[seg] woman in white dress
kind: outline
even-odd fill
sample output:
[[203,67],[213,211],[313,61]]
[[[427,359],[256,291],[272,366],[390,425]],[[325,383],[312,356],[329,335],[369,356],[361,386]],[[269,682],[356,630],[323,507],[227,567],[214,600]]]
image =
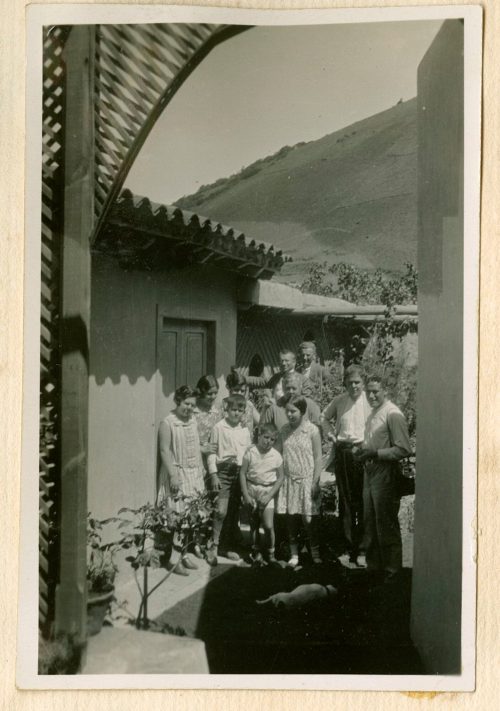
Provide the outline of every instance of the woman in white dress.
[[284,482],[278,493],[278,504],[277,513],[286,514],[290,543],[291,557],[287,565],[294,568],[298,565],[299,559],[298,532],[302,523],[314,563],[321,563],[317,534],[320,502],[320,479],[322,468],[322,454],[320,433],[318,427],[310,422],[306,417],[307,401],[302,395],[289,398],[285,408],[288,424],[283,426],[280,432],[279,443],[283,458]]
[[[183,503],[179,495],[194,496],[205,490],[204,473],[197,422],[193,414],[196,404],[196,391],[188,386],[182,386],[175,391],[174,400],[177,406],[160,424],[159,433],[160,455],[161,461],[158,500],[167,498],[171,506],[178,511],[182,511]],[[198,567],[186,553],[178,563],[175,572],[184,575],[188,575],[188,569],[194,569]],[[199,552],[195,547],[195,554],[199,556]]]

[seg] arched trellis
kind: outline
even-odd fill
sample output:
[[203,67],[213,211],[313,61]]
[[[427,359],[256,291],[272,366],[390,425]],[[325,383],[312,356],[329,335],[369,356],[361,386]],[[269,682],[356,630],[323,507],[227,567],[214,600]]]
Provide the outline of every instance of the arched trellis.
[[[80,614],[84,603],[81,574],[85,564],[86,460],[86,434],[88,371],[88,336],[91,245],[105,226],[107,215],[136,157],[157,120],[185,80],[215,46],[250,27],[206,24],[144,24],[132,25],[54,26],[44,28],[43,49],[42,235],[41,280],[41,365],[39,583],[39,618],[41,630],[49,634],[55,620],[55,630],[83,635],[84,614]],[[67,404],[75,392],[80,400],[74,405]]]
[[211,50],[222,42],[248,29],[248,26],[222,26],[203,24],[157,24],[153,25],[128,25],[124,26],[102,25],[96,31],[95,100],[95,203],[96,225],[93,236],[94,240],[104,224],[110,207],[117,196],[135,159],[154,125],[179,88]]

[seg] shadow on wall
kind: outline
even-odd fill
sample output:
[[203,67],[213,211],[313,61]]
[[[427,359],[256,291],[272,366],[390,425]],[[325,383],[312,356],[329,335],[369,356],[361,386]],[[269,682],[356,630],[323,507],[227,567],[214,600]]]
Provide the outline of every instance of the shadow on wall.
[[[151,272],[124,270],[112,258],[102,255],[94,255],[92,262],[91,324],[90,353],[90,375],[100,387],[108,380],[119,385],[124,379],[133,386],[142,378],[147,384],[153,379],[158,368],[157,348],[159,319],[164,315],[170,318],[215,324],[217,335],[215,345],[217,367],[224,372],[234,361],[236,333],[236,277],[230,273],[202,265]],[[180,360],[180,350],[176,355]]]

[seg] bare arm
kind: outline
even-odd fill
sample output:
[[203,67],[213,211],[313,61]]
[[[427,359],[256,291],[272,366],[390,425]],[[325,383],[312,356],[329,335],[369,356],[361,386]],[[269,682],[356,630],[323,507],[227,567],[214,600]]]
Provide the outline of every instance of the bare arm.
[[168,478],[169,488],[172,494],[177,493],[179,488],[179,479],[176,465],[173,458],[171,450],[171,431],[169,425],[165,422],[160,422],[159,435],[160,455],[162,463],[167,473]]
[[334,399],[329,404],[322,412],[320,416],[320,422],[322,431],[330,440],[335,441],[335,432],[336,410],[336,404]]
[[277,479],[270,493],[269,500],[273,498],[277,493],[281,487],[283,483],[284,479],[284,471],[282,463],[277,470]]
[[248,470],[249,462],[248,457],[245,455],[243,458],[242,465],[240,471],[240,484],[243,498],[244,502],[248,505],[253,505],[253,501],[250,496],[248,490],[246,476]]
[[311,435],[313,453],[314,463],[313,484],[319,483],[321,475],[322,469],[322,455],[321,438],[319,432],[316,427],[314,431]]
[[323,466],[322,459],[321,437],[317,428],[314,431],[311,435],[313,454],[314,462],[314,466],[312,490],[313,499],[319,497],[320,493],[320,479]]
[[220,482],[217,475],[217,462],[218,440],[218,430],[215,426],[212,430],[210,437],[210,443],[215,445],[214,450],[208,455],[207,460],[207,465],[209,473],[210,478],[210,482],[212,489],[217,490],[220,488]]

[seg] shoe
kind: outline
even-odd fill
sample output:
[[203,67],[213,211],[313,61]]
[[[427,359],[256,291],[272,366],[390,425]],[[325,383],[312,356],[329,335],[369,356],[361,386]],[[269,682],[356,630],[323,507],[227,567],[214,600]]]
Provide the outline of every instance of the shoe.
[[239,561],[242,559],[241,558],[237,552],[233,551],[226,551],[222,552],[222,550],[219,554],[219,555],[228,559],[232,561]]
[[359,554],[356,559],[356,563],[357,567],[362,568],[367,568],[367,565],[366,558],[365,554]]
[[293,555],[288,561],[287,564],[287,566],[294,569],[298,566],[299,562],[298,556]]
[[187,576],[189,576],[189,572],[183,564],[183,561],[179,561],[175,566],[173,570],[174,573],[178,575],[186,577]]
[[212,546],[211,548],[207,549],[206,556],[206,560],[209,566],[213,567],[217,566],[218,562],[217,553],[218,553],[217,546]]
[[312,560],[314,565],[319,565],[323,562],[320,556],[319,551],[319,546],[317,545],[313,545],[315,546],[311,546],[311,554]]
[[182,562],[183,566],[189,570],[196,570],[198,569],[198,565],[188,557],[183,557]]
[[261,564],[263,561],[263,557],[260,551],[256,550],[257,551],[252,551],[250,558],[253,564]]
[[195,557],[199,559],[203,559],[204,558],[203,554],[199,545],[195,545],[193,548],[193,553]]

